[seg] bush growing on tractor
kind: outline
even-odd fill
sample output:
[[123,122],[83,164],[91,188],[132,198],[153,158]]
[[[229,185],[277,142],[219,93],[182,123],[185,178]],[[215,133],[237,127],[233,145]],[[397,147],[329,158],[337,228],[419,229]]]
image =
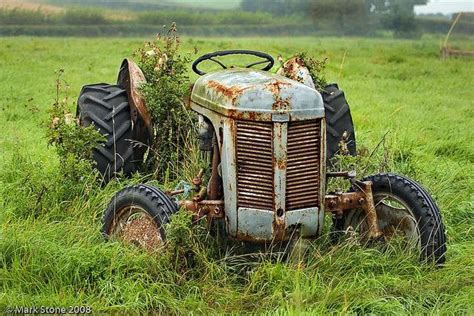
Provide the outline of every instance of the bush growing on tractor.
[[181,54],[180,49],[180,40],[177,34],[176,25],[172,24],[164,35],[158,34],[155,40],[145,43],[144,47],[137,51],[138,63],[147,81],[140,86],[140,90],[151,114],[153,123],[154,133],[150,148],[152,153],[149,160],[148,170],[152,172],[155,177],[161,180],[176,180],[182,175],[189,152],[193,151],[197,134],[196,126],[197,116],[187,109],[184,100],[189,94],[190,80],[188,74],[188,66],[190,58]]

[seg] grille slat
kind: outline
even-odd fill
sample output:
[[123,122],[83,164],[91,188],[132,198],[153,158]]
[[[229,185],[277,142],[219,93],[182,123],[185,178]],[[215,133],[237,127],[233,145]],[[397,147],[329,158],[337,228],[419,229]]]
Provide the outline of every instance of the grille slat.
[[[274,182],[272,137],[273,123],[266,122],[237,121],[236,137],[238,206],[244,207],[273,210]],[[286,211],[319,206],[321,155],[320,151],[321,133],[321,120],[306,122],[291,122],[288,127],[287,150],[286,197]]]
[[237,173],[238,207],[244,207],[273,210],[273,172],[272,131],[273,127],[271,122],[251,122],[237,121],[236,145],[237,157]]
[[290,123],[288,130],[288,152],[287,173],[286,196],[286,210],[289,211],[297,209],[319,206],[319,199],[320,183],[319,179],[321,162],[320,158],[321,120],[315,121]]

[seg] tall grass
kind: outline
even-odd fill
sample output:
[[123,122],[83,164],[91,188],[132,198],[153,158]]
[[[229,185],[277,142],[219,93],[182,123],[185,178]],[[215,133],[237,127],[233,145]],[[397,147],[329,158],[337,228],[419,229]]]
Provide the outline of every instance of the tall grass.
[[[403,173],[421,182],[435,197],[447,227],[448,243],[447,262],[443,268],[421,265],[414,254],[407,252],[399,245],[367,247],[348,235],[340,244],[331,244],[329,236],[330,219],[325,223],[326,233],[316,240],[299,242],[284,256],[278,247],[268,254],[248,254],[239,243],[226,242],[211,235],[201,224],[191,230],[185,214],[180,214],[173,223],[174,237],[171,247],[150,254],[120,243],[104,241],[100,233],[102,212],[115,192],[126,185],[146,181],[139,177],[111,182],[103,189],[85,174],[73,189],[63,182],[58,156],[47,145],[42,128],[55,93],[55,69],[64,68],[72,90],[78,92],[83,84],[102,81],[114,82],[121,59],[141,45],[143,39],[44,39],[30,38],[0,39],[0,54],[5,62],[0,69],[0,89],[9,92],[0,97],[0,119],[3,123],[0,140],[0,308],[22,305],[53,306],[88,305],[96,312],[130,311],[159,312],[168,314],[203,313],[347,314],[473,314],[472,301],[474,296],[473,226],[474,188],[471,120],[473,92],[472,61],[468,59],[439,60],[437,39],[427,38],[420,41],[398,41],[338,38],[323,39],[309,38],[182,39],[183,48],[192,54],[195,46],[202,53],[219,49],[250,48],[288,57],[296,52],[306,51],[315,58],[328,57],[326,78],[331,82],[337,78],[349,101],[354,119],[361,156],[359,160],[345,161],[341,168],[354,164],[360,175],[386,170]],[[183,172],[183,178],[192,178],[197,170],[190,167]],[[165,188],[172,189],[175,183],[158,183]],[[341,62],[344,55],[345,60],[341,76]]]

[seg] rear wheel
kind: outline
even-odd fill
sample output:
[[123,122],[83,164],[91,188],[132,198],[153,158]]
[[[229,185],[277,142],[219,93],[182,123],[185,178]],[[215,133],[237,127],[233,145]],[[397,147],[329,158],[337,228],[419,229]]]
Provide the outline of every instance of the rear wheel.
[[150,251],[162,246],[166,238],[165,229],[165,225],[170,222],[171,216],[178,211],[178,207],[176,203],[169,198],[165,193],[154,187],[146,185],[136,185],[124,189],[117,193],[108,206],[104,216],[102,232],[108,239],[119,240],[135,245]]
[[331,164],[331,159],[337,154],[356,156],[356,142],[353,122],[349,107],[343,91],[339,89],[337,84],[334,83],[326,86],[322,93],[325,109],[327,136],[327,160],[329,167]]
[[[434,262],[440,264],[445,261],[446,243],[445,230],[438,207],[427,191],[419,184],[412,180],[402,176],[393,174],[379,174],[367,177],[362,181],[371,181],[373,185],[373,192],[379,227],[382,231],[385,240],[389,241],[396,236],[400,236],[405,241],[407,246],[420,252],[420,256],[422,260]],[[363,211],[358,209],[346,213],[339,224],[342,229],[346,230],[350,227],[359,233],[363,239],[368,230],[368,224]]]
[[100,84],[88,85],[83,87],[78,100],[77,111],[77,115],[79,118],[80,125],[85,126],[94,125],[102,135],[106,136],[107,140],[104,144],[97,147],[93,153],[93,158],[96,163],[96,167],[103,177],[104,181],[107,182],[121,172],[128,175],[136,171],[143,158],[143,152],[134,150],[134,143],[130,113],[130,109],[126,91],[118,85]]

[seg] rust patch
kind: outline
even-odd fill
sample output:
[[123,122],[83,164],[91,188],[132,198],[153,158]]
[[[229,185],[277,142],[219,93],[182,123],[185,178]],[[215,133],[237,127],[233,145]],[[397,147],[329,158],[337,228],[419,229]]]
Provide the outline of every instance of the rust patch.
[[301,58],[297,57],[293,57],[284,63],[283,66],[279,72],[279,74],[284,76],[290,79],[303,83],[303,79],[298,75],[298,70],[302,67],[306,67],[306,66]]
[[[118,84],[124,86],[129,99],[131,116],[132,120],[135,124],[135,128],[138,133],[138,140],[145,143],[147,137],[152,137],[153,133],[151,116],[149,112],[144,99],[139,90],[140,85],[146,81],[143,73],[136,63],[129,59],[125,59],[122,63],[118,78]],[[145,133],[149,135],[141,135]]]
[[193,215],[194,220],[198,220],[204,217],[217,219],[224,218],[225,214],[224,209],[224,200],[205,200],[201,201],[193,200],[183,200],[179,202],[179,206],[183,207]]
[[330,195],[326,195],[325,200],[325,211],[333,213],[338,217],[341,217],[344,212],[359,208],[365,212],[368,225],[368,234],[369,238],[378,238],[383,234],[378,225],[378,219],[375,207],[372,191],[372,182],[368,181],[360,182],[362,181],[355,181],[356,185],[356,192],[341,193]]
[[[239,120],[260,121],[268,119],[268,114],[264,113],[257,113],[252,111],[248,112],[243,112],[238,110],[230,109],[228,111],[228,116],[233,118],[234,119]],[[235,134],[235,129],[233,129],[233,134]]]
[[230,99],[232,104],[235,104],[236,100],[242,93],[245,89],[246,88],[228,87],[214,80],[210,80],[207,85],[210,88],[229,99]]
[[291,85],[291,84],[287,82],[277,81],[279,80],[266,84],[266,89],[267,89],[271,92],[273,96],[275,101],[272,105],[272,109],[275,110],[284,111],[289,109],[290,107],[290,98],[288,98],[282,99],[280,95],[283,86],[287,86]]
[[287,82],[284,82],[277,80],[266,84],[266,89],[268,89],[274,96],[279,95],[283,86],[290,86],[291,84]]
[[272,109],[276,111],[284,111],[289,110],[290,106],[290,103],[289,98],[281,99],[282,98],[278,95],[279,96],[275,96],[275,101],[272,105]]
[[275,216],[273,223],[273,239],[276,241],[281,241],[285,239],[285,231],[286,233],[285,227],[285,223],[284,218],[279,216]]
[[276,160],[275,164],[277,168],[282,170],[287,168],[287,159],[279,159],[281,160]]

